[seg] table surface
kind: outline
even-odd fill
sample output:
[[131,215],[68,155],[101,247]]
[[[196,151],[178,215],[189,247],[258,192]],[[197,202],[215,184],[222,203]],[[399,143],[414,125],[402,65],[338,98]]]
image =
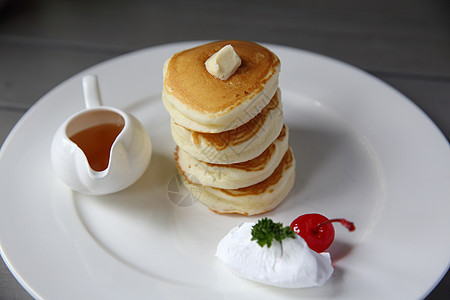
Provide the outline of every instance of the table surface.
[[[139,49],[167,43],[192,40],[240,39],[290,46],[326,55],[356,66],[374,75],[403,93],[428,115],[449,140],[450,132],[450,1],[392,0],[363,1],[357,0],[290,1],[244,0],[213,1],[203,0],[177,1],[52,0],[20,0],[8,1],[0,0],[0,146],[14,125],[29,108],[47,92],[66,79],[86,68],[119,55]],[[0,259],[0,299],[32,299],[11,274]],[[426,299],[450,299],[450,275],[447,275]]]

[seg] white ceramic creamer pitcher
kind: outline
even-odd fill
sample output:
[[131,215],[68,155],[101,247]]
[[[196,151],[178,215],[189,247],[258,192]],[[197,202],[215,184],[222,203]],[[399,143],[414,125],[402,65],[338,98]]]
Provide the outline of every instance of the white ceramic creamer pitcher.
[[86,75],[82,81],[85,104],[86,108],[70,117],[59,127],[54,136],[51,147],[51,163],[56,173],[70,188],[83,194],[96,195],[110,194],[121,190],[131,185],[142,176],[148,166],[152,152],[150,138],[142,125],[136,118],[129,114],[113,107],[102,106],[97,77],[93,75]]

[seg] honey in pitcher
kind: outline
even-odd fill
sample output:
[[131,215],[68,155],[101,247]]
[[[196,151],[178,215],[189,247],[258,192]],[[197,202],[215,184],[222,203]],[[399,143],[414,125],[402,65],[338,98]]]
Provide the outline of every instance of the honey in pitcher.
[[103,171],[108,167],[111,148],[116,138],[122,130],[125,124],[106,123],[93,126],[78,132],[69,137],[84,153],[92,169],[96,171]]

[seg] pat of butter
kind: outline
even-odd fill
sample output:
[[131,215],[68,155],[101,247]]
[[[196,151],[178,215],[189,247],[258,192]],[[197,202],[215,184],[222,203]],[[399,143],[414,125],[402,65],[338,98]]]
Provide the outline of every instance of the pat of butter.
[[221,49],[217,52],[212,55],[205,63],[206,68],[209,73],[215,77],[222,80],[226,80],[233,75],[238,68],[241,64],[241,60],[239,56],[231,45],[226,45]]

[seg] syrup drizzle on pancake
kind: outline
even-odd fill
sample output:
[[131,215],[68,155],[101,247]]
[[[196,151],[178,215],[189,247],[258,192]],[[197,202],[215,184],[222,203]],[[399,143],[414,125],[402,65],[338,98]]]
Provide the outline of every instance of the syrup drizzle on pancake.
[[280,103],[278,91],[272,98],[270,102],[265,106],[259,114],[246,123],[234,129],[218,133],[205,133],[192,131],[192,139],[194,144],[198,145],[201,139],[208,145],[219,151],[231,146],[235,146],[247,141],[255,136],[266,121],[271,111],[278,108]]
[[[230,164],[215,164],[204,162],[206,165],[213,166],[217,166],[222,167],[239,169],[244,170],[250,172],[263,170],[266,166],[267,163],[275,152],[276,147],[273,142],[262,154],[255,158],[251,160],[238,163]],[[283,141],[286,136],[286,126],[284,125],[279,135],[276,140]]]
[[[258,195],[262,194],[266,192],[270,193],[273,191],[272,187],[276,185],[280,181],[282,177],[284,172],[288,169],[292,167],[294,159],[290,148],[288,148],[283,158],[277,167],[272,174],[268,178],[263,181],[256,184],[250,186],[237,189],[224,189],[209,187],[211,188],[219,190],[224,193],[231,196],[235,197],[239,197],[247,195]],[[196,184],[191,182],[184,171],[180,167],[178,163],[178,146],[175,150],[174,154],[177,167],[180,173],[189,184]]]
[[294,160],[292,153],[289,148],[278,166],[272,174],[272,175],[265,180],[257,184],[242,188],[236,189],[217,189],[224,193],[234,197],[238,197],[246,195],[258,195],[266,192],[270,193],[273,191],[272,186],[276,185],[281,179],[285,170],[289,169],[291,167]]

